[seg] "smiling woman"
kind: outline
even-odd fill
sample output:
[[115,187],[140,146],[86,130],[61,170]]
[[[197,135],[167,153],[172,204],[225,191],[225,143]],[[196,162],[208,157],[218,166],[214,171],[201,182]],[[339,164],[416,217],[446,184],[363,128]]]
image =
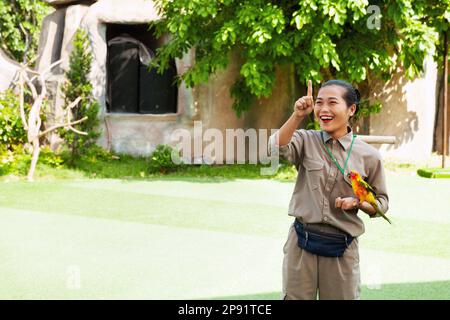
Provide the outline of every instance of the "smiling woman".
[[322,85],[316,100],[314,111],[315,115],[319,121],[321,128],[326,131],[335,138],[337,138],[347,133],[347,123],[356,112],[359,105],[360,97],[359,91],[346,82],[341,80],[330,80]]
[[[375,203],[383,214],[388,210],[388,199],[383,168],[379,152],[353,134],[348,122],[357,110],[360,98],[358,91],[350,84],[341,80],[330,80],[321,86],[314,104],[311,81],[309,81],[307,95],[297,100],[294,106],[294,112],[277,133],[270,138],[269,143],[271,150],[279,146],[279,154],[293,163],[298,171],[297,180],[289,206],[288,214],[294,217],[284,249],[283,276],[283,298],[288,299],[316,299],[318,294],[320,299],[360,299],[360,282],[358,237],[364,233],[364,223],[357,214],[359,209],[373,217],[378,216],[374,208],[365,201],[361,203],[355,198],[347,174],[352,170],[358,171],[374,189],[376,196]],[[313,111],[319,122],[321,131],[297,129],[301,121]]]

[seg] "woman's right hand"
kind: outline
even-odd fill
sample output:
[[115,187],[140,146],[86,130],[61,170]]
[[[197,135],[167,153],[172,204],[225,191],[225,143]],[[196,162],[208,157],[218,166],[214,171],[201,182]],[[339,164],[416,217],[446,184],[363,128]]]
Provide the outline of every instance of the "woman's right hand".
[[308,84],[307,95],[300,98],[295,102],[294,107],[294,115],[298,118],[303,118],[308,115],[313,111],[314,106],[314,102],[312,94],[313,94],[312,85],[312,81],[310,80],[309,79]]

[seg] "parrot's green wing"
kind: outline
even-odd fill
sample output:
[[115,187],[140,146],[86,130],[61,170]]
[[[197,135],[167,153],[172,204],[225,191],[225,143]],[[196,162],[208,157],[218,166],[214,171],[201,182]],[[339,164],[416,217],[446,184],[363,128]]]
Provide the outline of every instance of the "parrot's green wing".
[[361,185],[365,188],[371,192],[375,195],[376,195],[376,193],[372,187],[365,181],[361,179],[362,180],[359,180],[360,185]]

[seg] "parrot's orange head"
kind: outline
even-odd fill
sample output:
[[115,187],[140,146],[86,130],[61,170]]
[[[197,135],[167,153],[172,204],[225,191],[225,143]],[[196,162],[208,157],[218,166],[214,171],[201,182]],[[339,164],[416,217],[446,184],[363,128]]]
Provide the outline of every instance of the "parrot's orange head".
[[353,170],[352,169],[348,175],[347,175],[349,179],[354,180],[358,178],[359,176],[360,178],[360,174],[357,171]]

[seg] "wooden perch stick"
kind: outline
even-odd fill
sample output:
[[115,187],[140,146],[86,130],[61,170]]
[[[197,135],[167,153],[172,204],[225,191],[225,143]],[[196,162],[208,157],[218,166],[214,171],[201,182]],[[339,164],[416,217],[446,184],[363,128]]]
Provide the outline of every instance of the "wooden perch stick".
[[358,135],[358,139],[359,138],[363,141],[370,144],[396,144],[396,137],[394,136],[384,136],[364,135]]

